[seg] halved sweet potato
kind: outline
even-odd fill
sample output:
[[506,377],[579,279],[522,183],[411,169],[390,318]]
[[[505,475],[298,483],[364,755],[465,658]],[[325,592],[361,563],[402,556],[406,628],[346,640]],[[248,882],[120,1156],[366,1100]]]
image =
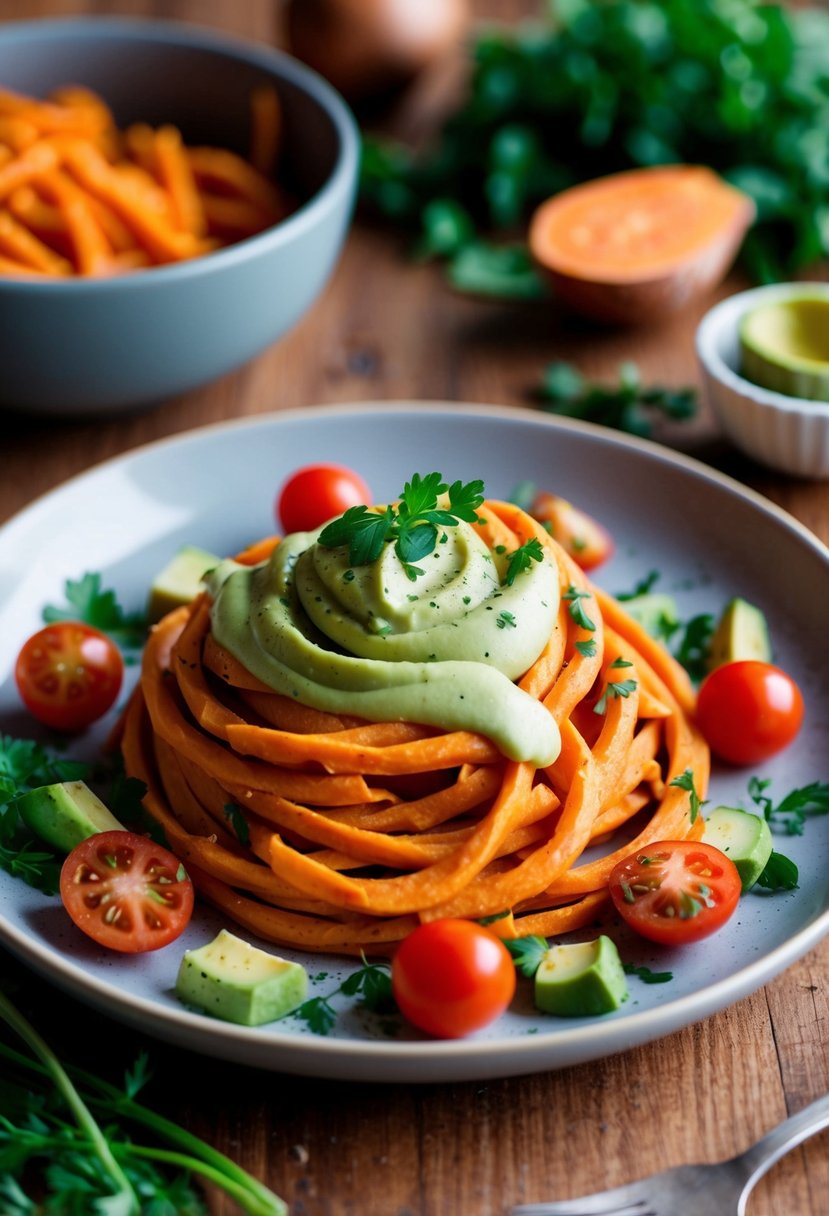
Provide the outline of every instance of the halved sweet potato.
[[530,223],[529,246],[536,261],[550,279],[558,296],[574,309],[596,319],[617,323],[637,323],[656,320],[680,309],[718,284],[729,268],[755,215],[754,201],[704,166],[677,165],[633,170],[597,179],[561,192],[539,206]]

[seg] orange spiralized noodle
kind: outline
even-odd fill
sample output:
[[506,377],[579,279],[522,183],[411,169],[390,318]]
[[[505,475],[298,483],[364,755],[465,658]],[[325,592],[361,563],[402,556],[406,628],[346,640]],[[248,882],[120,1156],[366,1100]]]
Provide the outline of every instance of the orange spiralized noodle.
[[[222,648],[210,632],[210,600],[205,596],[167,616],[154,630],[145,653],[141,679],[123,720],[122,744],[127,772],[147,784],[145,805],[191,873],[200,895],[259,938],[308,951],[387,954],[420,922],[446,916],[496,917],[503,936],[556,935],[591,924],[606,905],[608,876],[616,861],[649,842],[700,836],[703,821],[692,813],[688,782],[671,784],[689,771],[700,799],[707,789],[710,755],[692,720],[694,693],[684,670],[610,598],[594,586],[541,526],[512,504],[487,501],[476,528],[488,545],[512,549],[536,536],[557,564],[562,597],[556,625],[542,654],[517,683],[545,706],[560,730],[562,745],[557,760],[546,768],[508,759],[484,735],[405,722],[373,722],[316,710],[272,691]],[[247,563],[266,560],[277,541],[272,538],[239,555]],[[583,593],[593,630],[571,610],[573,591]],[[626,695],[605,695],[612,681],[624,681]]]

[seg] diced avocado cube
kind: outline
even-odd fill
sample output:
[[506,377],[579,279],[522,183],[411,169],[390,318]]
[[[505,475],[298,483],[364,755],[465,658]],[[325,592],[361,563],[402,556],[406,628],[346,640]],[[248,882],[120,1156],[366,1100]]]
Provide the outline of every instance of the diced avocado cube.
[[713,634],[710,642],[707,667],[709,671],[729,662],[747,660],[771,661],[772,655],[767,623],[761,610],[744,599],[736,597],[728,603]]
[[219,563],[221,559],[207,551],[195,546],[184,545],[154,580],[150,590],[147,608],[147,617],[150,623],[155,623],[169,612],[195,599],[202,589],[202,581],[205,574]]
[[307,994],[307,971],[299,964],[285,960],[247,943],[223,929],[213,941],[200,948],[186,952],[181,962],[176,983],[176,992],[180,1000],[218,1018],[241,1025],[256,1026],[279,1019],[302,1004]]
[[615,1011],[628,997],[628,987],[622,964],[615,945],[609,937],[603,935],[590,942],[556,945],[547,950],[536,973],[534,996],[536,1006],[543,1012],[565,1017],[593,1016]]
[[82,780],[44,786],[25,793],[15,800],[15,806],[24,823],[43,840],[67,854],[81,841],[98,832],[125,829],[92,790]]
[[641,594],[623,602],[622,606],[627,613],[636,620],[649,635],[657,639],[666,639],[679,627],[678,609],[675,600],[668,594],[650,592]]
[[736,808],[719,805],[706,815],[703,842],[717,848],[727,855],[734,864],[740,876],[743,892],[755,884],[765,868],[773,850],[773,840],[770,828],[766,820],[758,815]]

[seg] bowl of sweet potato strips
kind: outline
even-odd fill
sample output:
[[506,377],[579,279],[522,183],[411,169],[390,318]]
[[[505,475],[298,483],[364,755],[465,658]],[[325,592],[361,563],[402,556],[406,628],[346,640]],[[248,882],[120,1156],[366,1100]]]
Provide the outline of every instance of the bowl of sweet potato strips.
[[350,220],[357,177],[358,139],[354,122],[337,92],[296,60],[276,50],[178,23],[95,18],[0,24],[0,395],[0,408],[54,415],[91,415],[152,405],[219,377],[262,351],[294,325],[319,295],[335,266]]

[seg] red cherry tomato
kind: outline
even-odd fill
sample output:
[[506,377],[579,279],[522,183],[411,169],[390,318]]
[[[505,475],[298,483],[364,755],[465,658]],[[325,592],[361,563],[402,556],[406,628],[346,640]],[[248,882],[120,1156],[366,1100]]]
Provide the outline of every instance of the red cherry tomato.
[[181,935],[190,920],[194,900],[193,885],[180,862],[172,853],[145,837],[131,832],[115,830],[94,834],[77,845],[68,855],[61,869],[60,892],[66,910],[77,927],[99,944],[123,953],[147,952],[165,946]]
[[529,513],[549,529],[551,535],[577,563],[584,570],[592,569],[602,563],[612,554],[614,546],[610,535],[601,524],[560,496],[545,492],[538,492]]
[[123,659],[116,645],[103,633],[83,623],[68,621],[48,625],[28,639],[18,655],[15,671],[16,683],[24,704],[37,719],[49,727],[66,732],[79,732],[102,716],[113,704],[120,690],[123,676]]
[[721,851],[709,845],[692,841],[669,841],[650,844],[617,864],[610,875],[609,890],[617,910],[628,925],[645,938],[663,944],[676,946],[700,940],[719,929],[736,909],[741,890],[741,881],[734,863]]
[[468,920],[446,919],[421,924],[403,941],[392,961],[392,986],[395,999],[404,1016],[417,1027],[439,1038],[459,1038],[481,1028],[500,1016],[513,998],[516,981],[514,964],[503,942],[481,925]]
[[750,765],[767,759],[791,743],[800,729],[804,712],[803,698],[797,685],[788,674],[773,665],[757,660],[745,660],[727,663],[714,669],[703,681],[699,690],[697,706],[697,722],[712,751],[722,759],[736,765]]
[[318,464],[299,469],[283,485],[277,500],[277,520],[285,533],[313,531],[352,506],[372,504],[371,492],[363,479],[354,471],[336,464]]

